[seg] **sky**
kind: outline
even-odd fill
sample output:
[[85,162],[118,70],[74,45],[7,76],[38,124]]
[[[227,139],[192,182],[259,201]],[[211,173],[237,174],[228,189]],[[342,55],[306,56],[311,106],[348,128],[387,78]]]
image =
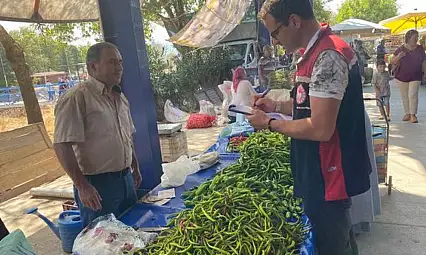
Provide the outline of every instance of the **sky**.
[[[412,11],[416,8],[420,11],[426,11],[426,0],[399,0],[398,3],[400,7],[400,13],[404,13]],[[153,28],[153,38],[154,42],[163,45],[171,45],[167,40],[169,38],[166,30],[162,27],[156,24],[152,24]],[[4,26],[7,31],[13,30],[17,29],[22,26],[29,25],[27,23],[1,21],[0,20],[0,24]],[[331,10],[335,11],[336,13],[338,9],[343,0],[334,0],[328,4]],[[81,39],[72,43],[75,45],[85,45],[94,41],[93,39]]]
[[[168,45],[171,44],[166,41],[169,37],[166,30],[162,27],[154,23],[151,24],[153,31],[153,41],[162,45]],[[19,29],[20,27],[27,26],[32,23],[13,22],[5,21],[0,21],[0,24],[8,31]],[[79,39],[72,43],[74,45],[86,45],[90,43],[95,43],[94,39],[90,38],[88,39]],[[77,31],[75,37],[79,37],[78,33]]]

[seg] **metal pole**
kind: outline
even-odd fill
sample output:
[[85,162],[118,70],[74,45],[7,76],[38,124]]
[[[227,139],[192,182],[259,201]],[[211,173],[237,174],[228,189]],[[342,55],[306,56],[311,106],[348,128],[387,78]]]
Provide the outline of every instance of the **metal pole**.
[[66,49],[64,46],[64,52],[67,68],[68,72],[68,76],[72,75],[71,74],[71,71],[69,65],[68,59],[66,51]]
[[6,86],[7,87],[8,87],[8,83],[7,78],[5,71],[3,60],[2,55],[0,55],[0,60],[3,74]]
[[81,81],[80,78],[79,68],[79,64],[77,63],[76,67],[77,71],[77,76],[80,84]]

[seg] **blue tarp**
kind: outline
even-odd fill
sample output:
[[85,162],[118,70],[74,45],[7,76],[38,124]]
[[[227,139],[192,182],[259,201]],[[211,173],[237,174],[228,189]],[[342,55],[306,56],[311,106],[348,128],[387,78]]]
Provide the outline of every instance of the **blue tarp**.
[[[182,193],[193,188],[198,186],[214,176],[215,174],[236,161],[236,159],[231,157],[231,160],[224,160],[225,157],[221,158],[219,163],[212,167],[187,177],[186,182],[182,186],[175,188],[176,197],[163,206],[150,205],[146,204],[137,204],[119,219],[124,223],[135,228],[160,227],[165,227],[167,224],[169,216],[185,209],[184,201],[181,197]],[[315,255],[313,232],[309,231],[307,238],[301,248],[301,255]],[[209,148],[209,150],[215,150],[222,147],[224,143],[227,143],[226,139],[219,139],[218,143]],[[154,196],[159,190],[164,190],[159,184],[153,191]],[[309,220],[307,216],[303,216],[304,222],[309,226]]]

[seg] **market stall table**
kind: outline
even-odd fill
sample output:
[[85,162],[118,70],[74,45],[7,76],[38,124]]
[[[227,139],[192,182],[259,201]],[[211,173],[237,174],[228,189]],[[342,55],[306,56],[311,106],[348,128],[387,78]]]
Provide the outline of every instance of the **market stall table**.
[[[183,186],[175,188],[175,193],[176,197],[172,199],[167,203],[161,206],[149,204],[144,204],[138,203],[121,217],[120,220],[124,223],[135,228],[153,228],[164,227],[166,226],[170,216],[185,209],[184,201],[181,196],[184,192],[196,187],[210,179],[217,173],[237,160],[236,156],[226,157],[223,153],[219,162],[219,163],[207,169],[188,176]],[[315,255],[312,232],[310,230],[303,245],[300,247],[301,255]],[[211,147],[210,147],[208,151],[214,150],[225,147],[226,139],[219,139],[217,143]],[[154,196],[160,191],[165,189],[159,185],[151,192]],[[305,215],[303,218],[306,224],[310,224],[308,219]]]

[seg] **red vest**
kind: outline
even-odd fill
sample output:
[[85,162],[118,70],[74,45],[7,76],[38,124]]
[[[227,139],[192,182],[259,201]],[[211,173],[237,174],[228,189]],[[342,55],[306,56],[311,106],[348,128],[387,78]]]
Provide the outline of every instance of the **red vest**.
[[339,110],[335,131],[330,141],[326,142],[320,142],[292,139],[292,168],[295,181],[295,195],[306,198],[321,199],[328,201],[342,200],[355,195],[363,193],[370,188],[369,175],[371,168],[366,143],[364,106],[362,94],[362,86],[355,54],[351,48],[345,41],[333,34],[328,26],[321,29],[317,42],[302,56],[302,60],[298,63],[293,94],[293,119],[301,119],[311,117],[309,86],[314,65],[319,55],[326,50],[334,50],[343,56],[350,68],[348,85]]

